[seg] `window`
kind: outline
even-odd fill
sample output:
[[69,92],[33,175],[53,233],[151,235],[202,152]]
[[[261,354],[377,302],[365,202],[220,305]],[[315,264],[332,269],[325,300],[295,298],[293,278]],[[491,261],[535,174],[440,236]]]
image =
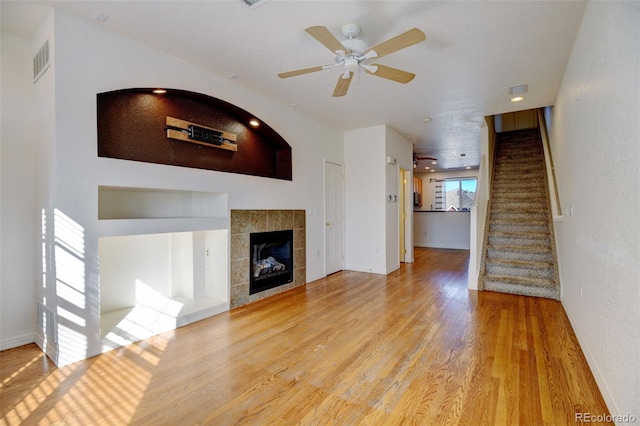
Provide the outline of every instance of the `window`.
[[475,199],[477,184],[477,178],[453,178],[444,180],[445,204],[445,210],[450,211],[470,211]]

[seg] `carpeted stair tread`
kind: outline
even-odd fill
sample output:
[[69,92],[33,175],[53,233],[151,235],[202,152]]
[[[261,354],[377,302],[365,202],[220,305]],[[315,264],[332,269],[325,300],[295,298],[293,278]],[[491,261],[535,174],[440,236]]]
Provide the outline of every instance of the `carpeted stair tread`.
[[485,282],[484,289],[488,291],[493,291],[518,295],[547,298],[559,300],[559,291],[556,285],[548,282],[543,282],[549,280],[539,280],[532,282],[517,282],[514,280],[509,281],[493,280],[489,277],[485,277]]
[[545,220],[548,216],[548,211],[538,211],[533,214],[534,212],[521,211],[505,210],[499,211],[493,211],[491,220],[497,219],[514,220],[525,220],[528,218],[539,220]]
[[500,191],[515,188],[519,190],[527,188],[545,188],[544,183],[538,180],[530,181],[517,181],[509,180],[499,181],[494,178],[493,185],[494,191]]
[[532,178],[542,176],[544,175],[544,171],[538,167],[532,168],[523,167],[496,168],[496,172],[500,173],[496,178],[502,179],[512,177],[514,174],[521,178]]
[[542,190],[538,191],[533,191],[527,192],[519,191],[506,191],[504,192],[500,191],[496,191],[493,195],[493,200],[520,201],[529,201],[536,200],[542,203],[546,203],[546,198]]
[[539,225],[548,225],[548,221],[547,221],[542,218],[537,219],[535,218],[528,218],[524,216],[519,217],[521,218],[492,218],[490,222],[491,225],[495,224],[496,225],[524,225],[528,224]]
[[530,232],[544,234],[549,234],[548,224],[539,222],[537,223],[497,223],[492,221],[489,226],[491,232],[509,232],[515,234],[525,234]]
[[525,252],[544,253],[548,253],[548,248],[540,246],[525,247],[517,245],[489,245],[487,249],[498,251],[507,251],[518,252],[522,251]]
[[497,206],[493,206],[495,213],[520,213],[543,216],[547,213],[547,209],[543,207],[533,206],[520,206],[518,209],[513,206],[509,206],[499,205]]
[[494,259],[488,259],[486,266],[486,274],[493,276],[508,276],[512,278],[525,278],[546,279],[551,280],[554,276],[553,265],[549,262],[540,262],[528,260],[516,260]]
[[541,287],[550,288],[554,286],[552,280],[536,278],[524,277],[515,277],[511,276],[497,275],[487,274],[484,279],[491,282],[509,283],[524,286],[537,286]]
[[490,262],[497,259],[506,260],[518,260],[527,261],[548,262],[552,262],[553,259],[551,251],[548,247],[526,246],[489,245],[487,249],[486,262]]

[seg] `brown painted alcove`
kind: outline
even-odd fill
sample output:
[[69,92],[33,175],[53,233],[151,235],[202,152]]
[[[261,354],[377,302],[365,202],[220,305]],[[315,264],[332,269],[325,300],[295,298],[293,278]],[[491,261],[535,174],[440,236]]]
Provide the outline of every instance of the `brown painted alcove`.
[[[202,94],[169,88],[165,94],[155,94],[151,88],[134,88],[101,93],[97,97],[98,156],[243,174],[288,180],[292,180],[291,147],[276,131],[250,113],[227,102]],[[167,138],[166,123],[167,116],[176,118],[237,135],[237,151],[230,151],[211,146],[206,146]],[[261,122],[258,128],[251,127],[248,121],[255,118]]]

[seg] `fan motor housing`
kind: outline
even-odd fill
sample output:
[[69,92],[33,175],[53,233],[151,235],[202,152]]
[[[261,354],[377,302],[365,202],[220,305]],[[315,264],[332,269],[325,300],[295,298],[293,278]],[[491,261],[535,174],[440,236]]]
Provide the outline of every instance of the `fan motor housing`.
[[342,43],[344,47],[345,47],[349,50],[348,54],[350,54],[358,56],[362,56],[369,47],[367,43],[359,39],[352,38],[343,41]]
[[342,33],[345,37],[349,38],[353,38],[357,37],[360,33],[361,32],[361,28],[358,24],[352,23],[348,24],[346,24],[342,26]]

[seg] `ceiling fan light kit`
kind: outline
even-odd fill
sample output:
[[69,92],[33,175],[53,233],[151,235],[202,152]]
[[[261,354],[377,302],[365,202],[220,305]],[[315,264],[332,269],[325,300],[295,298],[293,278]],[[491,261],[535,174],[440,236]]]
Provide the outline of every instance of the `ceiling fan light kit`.
[[325,26],[315,26],[309,27],[305,31],[334,53],[334,63],[278,73],[279,78],[287,78],[343,66],[344,71],[340,75],[333,93],[334,97],[344,96],[347,92],[354,73],[359,76],[360,67],[364,69],[366,73],[404,84],[412,81],[416,74],[379,64],[370,64],[366,61],[375,58],[379,58],[426,40],[426,36],[421,30],[414,28],[370,48],[366,42],[357,38],[361,31],[360,25],[351,23],[342,26],[342,35],[347,38],[340,42]]

